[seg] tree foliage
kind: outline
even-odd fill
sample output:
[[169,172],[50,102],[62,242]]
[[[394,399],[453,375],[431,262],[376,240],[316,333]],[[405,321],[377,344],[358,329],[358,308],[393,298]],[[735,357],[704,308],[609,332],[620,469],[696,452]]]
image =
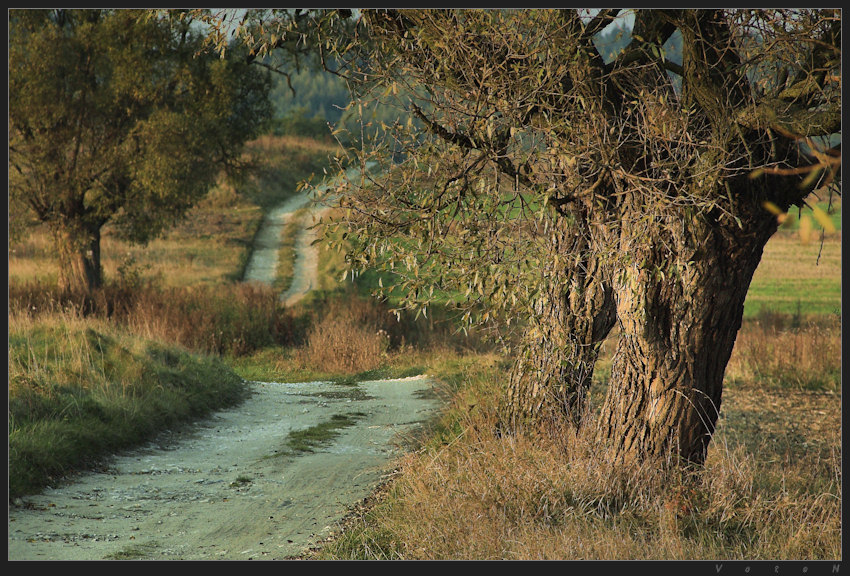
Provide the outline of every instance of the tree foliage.
[[26,205],[36,219],[48,225],[56,240],[61,266],[60,284],[65,288],[93,289],[102,282],[99,253],[101,228],[111,222],[122,236],[132,241],[146,242],[178,219],[210,188],[222,168],[237,168],[241,144],[258,133],[271,112],[267,96],[270,85],[266,74],[248,65],[245,55],[225,58],[203,52],[205,37],[191,18],[145,10],[11,10],[10,15],[9,58],[9,202]]
[[[332,11],[276,15],[277,34],[315,47],[356,88],[355,110],[374,100],[400,111],[397,122],[383,127],[364,118],[361,130],[373,133],[353,153],[364,169],[358,181],[348,183],[341,201],[346,215],[337,223],[349,242],[352,268],[379,267],[395,273],[402,306],[426,309],[448,298],[466,321],[522,328],[505,410],[505,426],[578,412],[600,344],[616,323],[619,328],[608,394],[598,421],[599,435],[617,457],[698,463],[703,460],[720,410],[723,374],[742,318],[744,297],[764,246],[777,227],[775,212],[802,205],[813,190],[833,191],[839,175],[840,149],[821,146],[816,138],[840,133],[840,12],[835,10],[412,10],[365,10],[355,15]],[[628,17],[620,50],[603,50],[608,30]],[[243,29],[250,46],[271,46],[258,29]]]

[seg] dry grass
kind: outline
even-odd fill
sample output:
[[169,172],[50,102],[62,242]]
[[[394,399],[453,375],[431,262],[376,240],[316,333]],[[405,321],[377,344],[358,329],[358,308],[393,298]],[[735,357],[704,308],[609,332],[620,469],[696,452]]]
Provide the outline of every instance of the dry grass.
[[300,350],[299,360],[311,370],[319,372],[342,373],[355,373],[376,369],[388,359],[387,352],[390,345],[390,335],[385,329],[393,319],[388,310],[380,308],[370,301],[353,297],[347,301],[331,300],[314,321],[308,331],[305,347]]
[[142,247],[121,241],[112,227],[104,227],[101,247],[105,286],[91,295],[57,294],[55,287],[58,270],[51,239],[44,225],[30,228],[9,250],[9,286],[10,310],[19,309],[38,316],[69,310],[111,320],[146,338],[174,342],[197,351],[241,355],[269,345],[290,345],[302,339],[292,314],[280,309],[270,288],[239,286],[252,243],[266,208],[277,204],[295,192],[297,183],[328,165],[328,155],[336,149],[330,146],[295,137],[263,137],[248,144],[245,159],[252,163],[256,171],[236,188],[222,181],[169,232]]
[[[109,225],[104,229],[101,244],[103,273],[106,280],[132,280],[141,278],[156,279],[159,284],[169,286],[212,285],[237,279],[256,230],[262,218],[261,209],[229,195],[225,189],[219,188],[188,213],[187,217],[161,237],[154,239],[144,246],[130,244],[120,239]],[[21,241],[9,249],[9,270],[10,282],[54,284],[58,274],[55,251],[49,235],[44,225],[29,229]]]
[[[104,226],[101,243],[102,263],[106,281],[122,279],[127,276],[154,279],[162,286],[196,286],[200,284],[213,285],[241,280],[254,237],[262,221],[264,211],[278,204],[294,193],[299,183],[321,173],[329,163],[329,156],[338,150],[334,147],[305,138],[264,136],[246,144],[244,160],[252,165],[255,171],[235,188],[223,180],[181,220],[160,237],[143,246],[130,244],[121,240],[111,226]],[[27,229],[9,250],[9,278],[17,283],[55,283],[57,276],[55,250],[44,226]]]
[[278,304],[277,295],[271,288],[249,284],[230,284],[164,287],[149,281],[135,285],[110,284],[91,294],[59,294],[52,285],[36,284],[15,283],[9,286],[9,312],[45,319],[54,316],[60,319],[68,312],[107,321],[142,338],[177,344],[197,352],[240,356],[270,345],[289,345],[300,338],[293,316]]
[[[766,393],[749,388],[734,388],[725,401],[730,407],[710,450],[703,474],[695,477],[619,468],[610,463],[588,427],[581,432],[570,429],[503,437],[493,433],[496,419],[492,399],[501,394],[503,369],[494,364],[468,368],[464,394],[455,395],[451,411],[443,423],[447,430],[438,440],[403,458],[387,491],[350,521],[346,530],[321,553],[320,558],[485,559],[835,559],[841,557],[840,409],[834,396],[800,390],[784,401],[765,402]],[[777,444],[741,422],[760,422],[785,438]],[[818,426],[803,417],[814,410],[823,411]],[[805,442],[784,428],[793,420]]]
[[[451,383],[451,405],[431,443],[402,459],[387,488],[355,513],[343,529],[315,558],[418,559],[589,559],[832,560],[841,558],[841,334],[838,314],[812,314],[803,289],[779,296],[803,303],[776,311],[765,307],[744,321],[727,370],[721,415],[702,475],[691,478],[618,469],[610,465],[587,427],[581,434],[569,429],[506,437],[498,435],[495,406],[507,380],[505,363],[478,354],[461,368],[444,369],[441,378]],[[773,240],[771,258],[760,272],[762,288],[786,281],[802,267],[811,278],[810,252],[796,254],[807,262],[793,266],[796,239]],[[590,400],[598,407],[609,377],[612,346],[606,343],[594,379]],[[818,272],[825,282],[840,284],[839,244],[827,245]],[[763,303],[775,302],[765,291]]]
[[300,209],[291,215],[283,229],[280,236],[280,247],[278,251],[278,264],[273,286],[278,293],[285,293],[293,283],[296,257],[296,246],[299,234],[303,227],[311,225],[307,216],[310,212],[309,206]]
[[756,319],[745,322],[737,337],[736,344],[726,372],[728,378],[740,382],[772,387],[838,391],[840,383],[841,359],[840,316],[824,316],[818,321],[800,320],[793,316],[763,311]]

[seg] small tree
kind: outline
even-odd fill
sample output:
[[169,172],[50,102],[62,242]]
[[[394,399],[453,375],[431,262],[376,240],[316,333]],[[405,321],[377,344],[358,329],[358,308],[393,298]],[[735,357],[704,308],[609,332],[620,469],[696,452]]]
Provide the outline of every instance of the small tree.
[[222,168],[235,167],[242,144],[256,134],[270,114],[268,77],[242,57],[222,58],[202,53],[204,36],[191,19],[142,10],[11,10],[9,16],[9,201],[25,204],[53,235],[60,264],[59,284],[61,289],[89,291],[101,285],[100,239],[102,227],[111,221],[126,239],[145,243],[178,219],[209,190]]
[[[840,132],[840,10],[678,10],[410,10],[362,11],[353,34],[340,34],[337,12],[316,13],[312,27],[300,22],[286,29],[292,34],[317,34],[322,53],[333,52],[342,64],[337,70],[359,87],[356,108],[370,97],[408,112],[411,120],[383,128],[357,152],[363,167],[373,160],[379,168],[363,174],[343,198],[344,220],[339,223],[355,244],[349,256],[352,267],[379,266],[398,274],[403,304],[425,310],[442,292],[459,297],[464,319],[522,324],[523,336],[504,409],[504,424],[512,429],[526,422],[578,412],[602,341],[617,322],[619,330],[608,393],[598,422],[599,438],[621,459],[702,464],[719,414],[723,377],[742,319],[745,296],[765,244],[778,227],[774,211],[802,205],[812,190],[828,188],[839,172],[838,150],[818,146],[813,139]],[[605,60],[594,42],[605,29],[626,17],[634,19],[626,48]],[[668,58],[671,41],[682,47],[676,60]],[[378,128],[364,119],[364,133]],[[248,34],[253,46],[263,42]]]

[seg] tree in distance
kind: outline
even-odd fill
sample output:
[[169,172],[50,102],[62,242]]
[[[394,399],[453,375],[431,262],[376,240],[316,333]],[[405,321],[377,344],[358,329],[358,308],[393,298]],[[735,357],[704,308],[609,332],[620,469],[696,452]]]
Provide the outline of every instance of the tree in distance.
[[257,134],[271,114],[268,73],[249,65],[243,51],[224,58],[203,52],[205,35],[193,20],[171,12],[140,10],[10,10],[9,20],[9,203],[49,227],[60,264],[59,285],[60,289],[88,292],[103,284],[99,242],[104,225],[111,222],[125,239],[144,244],[175,222],[209,190],[223,169],[235,169],[242,144]]
[[[827,143],[840,131],[841,13],[837,10],[476,10],[412,10],[315,11],[310,18],[288,12],[264,13],[265,23],[277,22],[276,37],[299,38],[340,63],[332,72],[345,76],[356,89],[354,108],[373,100],[402,111],[408,120],[381,127],[363,117],[362,131],[376,134],[352,151],[363,167],[373,161],[376,168],[349,183],[341,201],[345,217],[331,224],[344,231],[351,268],[379,267],[396,275],[402,306],[426,310],[449,295],[465,321],[500,327],[520,326],[521,338],[500,418],[506,432],[566,418],[584,426],[585,398],[601,342],[618,326],[608,393],[595,424],[600,445],[609,448],[615,461],[701,466],[719,416],[724,374],[742,320],[744,300],[765,244],[778,228],[776,213],[803,204],[812,191],[834,192],[840,175],[840,149]],[[628,17],[631,22],[628,43],[603,57],[595,42]],[[241,36],[248,45],[275,48],[259,29],[245,27]]]

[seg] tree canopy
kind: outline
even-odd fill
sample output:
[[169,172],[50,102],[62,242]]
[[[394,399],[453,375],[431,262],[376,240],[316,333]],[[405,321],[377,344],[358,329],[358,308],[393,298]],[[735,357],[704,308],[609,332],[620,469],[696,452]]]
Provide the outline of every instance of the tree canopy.
[[[600,441],[618,458],[701,464],[720,411],[723,375],[741,322],[745,296],[765,244],[777,228],[776,213],[801,205],[812,191],[834,193],[840,173],[840,149],[817,138],[840,135],[841,13],[834,9],[454,10],[412,10],[264,11],[238,32],[246,45],[257,51],[313,46],[328,69],[346,78],[355,89],[354,109],[367,109],[371,100],[400,110],[399,121],[381,127],[365,117],[361,129],[375,137],[360,139],[353,155],[364,169],[358,181],[349,182],[340,203],[345,215],[336,223],[347,237],[351,267],[379,266],[397,275],[402,305],[425,310],[447,293],[465,319],[501,327],[521,324],[521,339],[502,418],[506,431],[565,415],[580,419],[584,396],[601,342],[616,324],[619,328],[608,393],[597,423]],[[626,17],[630,22],[620,50],[605,50],[602,39]]]
[[209,190],[222,168],[236,168],[242,143],[256,135],[271,113],[268,74],[248,64],[244,48],[225,58],[203,51],[205,35],[192,18],[146,10],[11,10],[9,21],[9,200],[27,207],[38,221],[47,224],[54,236],[61,265],[60,284],[63,288],[89,290],[101,284],[100,233],[105,224],[112,223],[123,237],[136,242],[145,242],[176,221]]

